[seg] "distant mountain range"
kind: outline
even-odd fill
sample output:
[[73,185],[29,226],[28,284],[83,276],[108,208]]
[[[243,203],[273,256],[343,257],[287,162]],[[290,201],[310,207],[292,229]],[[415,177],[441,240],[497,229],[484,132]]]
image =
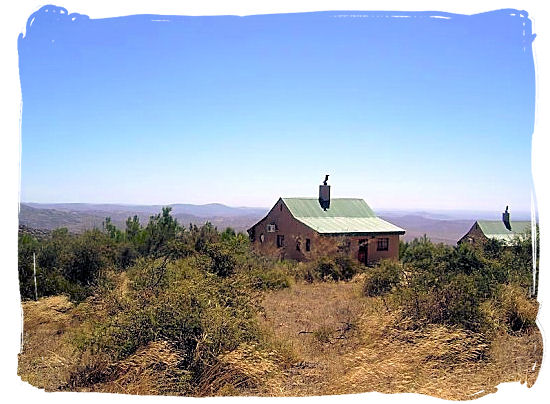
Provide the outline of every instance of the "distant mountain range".
[[[238,231],[244,231],[266,215],[270,208],[232,207],[217,203],[200,205],[186,204],[158,205],[91,204],[83,203],[55,203],[51,204],[33,203],[20,203],[19,221],[21,225],[35,229],[51,230],[64,226],[74,233],[93,228],[101,228],[106,217],[110,217],[112,221],[117,227],[124,229],[126,218],[137,215],[144,226],[151,216],[160,213],[163,206],[171,206],[173,216],[184,226],[191,224],[201,225],[208,221],[220,230],[231,227]],[[381,218],[407,230],[402,239],[408,241],[426,234],[432,241],[453,244],[465,234],[477,219],[499,219],[499,212],[449,211],[381,211],[377,212]],[[529,213],[519,213],[514,215],[514,220],[529,220]]]
[[406,230],[403,240],[410,241],[415,238],[419,238],[425,235],[432,241],[436,243],[441,243],[453,245],[471,228],[475,220],[443,219],[436,219],[418,214],[389,214],[384,215],[379,215],[384,219]]
[[180,224],[185,225],[193,224],[202,225],[208,221],[220,229],[231,227],[238,231],[244,231],[266,214],[269,209],[265,208],[231,207],[216,203],[201,205],[184,204],[162,205],[137,205],[103,204],[66,203],[52,204],[30,203],[20,203],[19,223],[28,227],[51,230],[60,227],[67,227],[70,231],[78,232],[93,228],[101,228],[106,217],[110,217],[112,221],[117,227],[124,229],[127,218],[137,215],[144,226],[150,217],[161,212],[163,206],[172,206],[172,216],[177,219]]

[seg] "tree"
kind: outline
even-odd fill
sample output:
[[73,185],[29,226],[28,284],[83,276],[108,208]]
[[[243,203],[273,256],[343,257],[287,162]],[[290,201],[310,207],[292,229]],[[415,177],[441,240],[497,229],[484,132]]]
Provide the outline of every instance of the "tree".
[[228,241],[235,237],[236,235],[236,233],[234,229],[230,227],[227,227],[221,234],[220,236],[222,241]]
[[77,283],[82,286],[93,286],[101,276],[103,269],[109,264],[114,262],[115,252],[113,246],[105,236],[104,234],[97,230],[90,230],[75,238],[74,242],[71,247],[67,250],[62,259],[62,264],[63,274],[67,280]]
[[136,215],[132,216],[134,217],[130,217],[126,220],[126,224],[125,235],[127,240],[133,242],[135,242],[138,236],[142,229],[139,219],[140,218]]
[[110,238],[117,242],[119,242],[123,240],[123,234],[112,222],[110,217],[106,217],[103,223],[102,223],[104,231],[107,233]]
[[163,207],[161,213],[154,216],[151,216],[148,224],[144,230],[144,243],[140,247],[143,254],[148,255],[159,256],[166,252],[166,246],[169,241],[174,240],[177,231],[180,227],[176,220],[170,215],[171,207]]

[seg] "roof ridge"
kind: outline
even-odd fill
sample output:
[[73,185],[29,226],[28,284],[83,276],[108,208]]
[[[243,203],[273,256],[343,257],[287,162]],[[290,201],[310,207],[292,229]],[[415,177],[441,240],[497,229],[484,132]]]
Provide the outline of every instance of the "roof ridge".
[[[331,198],[331,200],[364,200],[363,198],[351,197],[341,197],[337,198]],[[281,197],[281,199],[309,199],[316,200],[319,198],[317,197]]]
[[[481,222],[485,222],[498,223],[502,222],[502,220],[496,219],[492,220],[486,219],[479,219],[475,221],[479,222],[477,223]],[[511,223],[518,222],[533,222],[530,220],[510,220]]]

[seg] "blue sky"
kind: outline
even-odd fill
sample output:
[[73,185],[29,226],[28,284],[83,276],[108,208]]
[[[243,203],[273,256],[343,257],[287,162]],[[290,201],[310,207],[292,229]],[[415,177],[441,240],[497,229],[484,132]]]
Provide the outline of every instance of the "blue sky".
[[93,20],[51,8],[37,13],[19,44],[21,85],[23,98],[21,184],[21,201],[43,202],[194,203],[218,202],[241,206],[271,206],[279,196],[314,196],[325,173],[329,173],[333,197],[362,197],[375,208],[502,210],[507,203],[516,211],[529,210],[532,185],[530,155],[534,118],[535,84],[530,22],[526,16],[511,10],[471,16],[436,14],[447,18],[432,18],[423,13],[338,12],[232,17],[135,16]]

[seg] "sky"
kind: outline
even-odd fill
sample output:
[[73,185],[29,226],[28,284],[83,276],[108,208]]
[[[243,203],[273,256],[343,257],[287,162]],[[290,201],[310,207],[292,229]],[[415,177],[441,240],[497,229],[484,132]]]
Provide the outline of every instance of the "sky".
[[218,202],[234,206],[270,206],[281,196],[315,196],[325,174],[329,174],[333,197],[361,197],[375,209],[471,209],[502,211],[506,204],[514,211],[529,211],[531,203],[531,139],[534,124],[535,86],[531,25],[526,13],[510,10],[467,16],[439,13],[367,12],[332,12],[234,17],[132,16],[94,20],[51,5],[32,15],[18,45],[22,100],[21,200],[25,202],[73,202],[151,204]]

